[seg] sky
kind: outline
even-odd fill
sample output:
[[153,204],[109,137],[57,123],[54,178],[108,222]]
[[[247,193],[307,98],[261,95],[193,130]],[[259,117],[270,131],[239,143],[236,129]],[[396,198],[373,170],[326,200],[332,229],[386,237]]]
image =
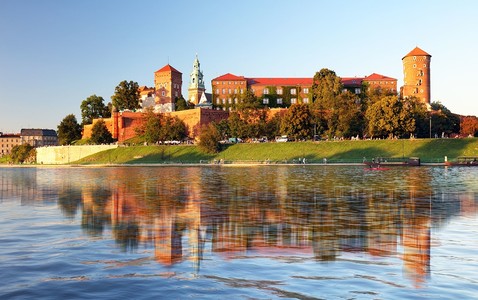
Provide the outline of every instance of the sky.
[[478,1],[410,0],[395,1],[249,0],[236,1],[96,0],[69,1],[59,0],[0,0],[0,133],[18,133],[23,128],[39,128],[56,129],[65,116],[73,113],[81,123],[80,103],[88,97],[95,94],[109,103],[116,87],[122,80],[135,81],[140,85],[154,86],[154,72],[168,63],[183,73],[183,94],[187,97],[187,87],[195,56],[198,55],[206,84],[206,91],[211,93],[211,79],[227,73],[248,77],[311,77],[322,68],[333,70],[340,77],[366,76],[375,73],[398,79],[398,86],[403,85],[402,58],[417,46],[432,55],[431,66],[431,101],[439,101],[454,113],[478,116],[478,99],[475,91],[474,72],[478,64]]

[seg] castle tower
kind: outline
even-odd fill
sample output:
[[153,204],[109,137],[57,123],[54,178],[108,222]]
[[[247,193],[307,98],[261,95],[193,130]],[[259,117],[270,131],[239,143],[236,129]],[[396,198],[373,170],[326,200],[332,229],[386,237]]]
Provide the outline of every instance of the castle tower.
[[427,105],[429,105],[431,100],[430,93],[430,71],[431,55],[417,47],[402,58],[404,77],[404,84],[402,92],[403,98],[414,96],[418,98]]
[[161,112],[170,112],[175,110],[175,98],[178,98],[182,96],[181,90],[182,88],[182,73],[177,70],[168,64],[154,73],[155,94],[155,107]]
[[193,65],[193,69],[190,75],[190,81],[188,91],[188,99],[191,103],[198,104],[201,98],[205,91],[205,87],[203,79],[203,74],[200,69],[200,63],[198,59],[197,54]]

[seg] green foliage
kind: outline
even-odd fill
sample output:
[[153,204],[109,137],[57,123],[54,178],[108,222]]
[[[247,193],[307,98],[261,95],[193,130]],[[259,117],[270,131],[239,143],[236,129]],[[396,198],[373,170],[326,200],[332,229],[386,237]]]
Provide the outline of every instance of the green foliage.
[[185,100],[183,96],[179,97],[176,97],[175,100],[175,111],[180,111],[194,108],[194,104],[190,102]]
[[407,134],[411,134],[415,132],[417,127],[417,120],[423,119],[424,109],[418,100],[414,98],[400,99],[395,96],[385,96],[370,106],[369,107],[366,112],[366,117],[368,124],[368,133],[373,137],[399,137]]
[[152,144],[156,143],[160,141],[179,140],[180,141],[187,137],[187,127],[184,122],[177,117],[171,117],[167,115],[156,114],[150,107],[143,116],[143,122],[142,126],[137,128],[136,131],[137,135],[139,135],[143,138],[146,143]]
[[90,136],[89,142],[93,144],[109,144],[113,142],[114,141],[110,132],[107,128],[105,123],[104,120],[100,119],[93,125],[91,137]]
[[334,71],[324,68],[318,72],[314,75],[312,89],[313,100],[316,106],[320,109],[329,109],[334,106],[336,101],[336,97],[342,92],[343,87],[341,83],[340,77],[338,77]]
[[81,134],[82,128],[78,123],[75,116],[73,114],[69,114],[64,118],[58,126],[58,137],[60,145],[67,145],[71,144],[75,141],[80,140],[82,136]]
[[432,102],[431,105],[432,109],[431,116],[431,129],[432,137],[436,135],[439,136],[443,134],[448,135],[454,133],[460,133],[460,118],[439,102]]
[[141,127],[137,128],[137,134],[142,136],[145,142],[152,144],[156,143],[160,140],[161,122],[160,115],[155,114],[152,108],[148,108],[143,116],[143,123]]
[[113,96],[111,96],[113,106],[119,111],[124,110],[130,110],[134,111],[140,107],[139,98],[140,100],[139,87],[137,82],[123,80],[115,89],[115,92]]
[[309,105],[305,104],[293,104],[285,115],[282,121],[281,126],[281,132],[286,135],[296,140],[300,140],[310,138],[312,134],[312,128],[313,130],[311,111],[310,113]]
[[111,111],[110,104],[106,105],[104,104],[104,100],[101,96],[91,95],[87,99],[83,100],[80,106],[82,117],[82,124],[84,125],[88,124],[92,124],[94,118],[109,118],[111,115]]
[[17,145],[13,147],[10,156],[11,161],[16,164],[20,163],[29,162],[35,162],[36,155],[36,151],[32,145],[28,144],[24,144],[22,145]]
[[183,121],[177,117],[164,116],[162,119],[162,123],[160,135],[160,139],[163,141],[168,141],[175,140],[180,141],[184,139],[188,136],[188,132],[187,127]]
[[214,123],[210,123],[210,124],[202,128],[201,133],[199,137],[199,143],[198,145],[201,150],[207,153],[213,154],[214,153],[218,153],[220,150],[220,142],[221,138],[222,138],[220,133],[217,129]]

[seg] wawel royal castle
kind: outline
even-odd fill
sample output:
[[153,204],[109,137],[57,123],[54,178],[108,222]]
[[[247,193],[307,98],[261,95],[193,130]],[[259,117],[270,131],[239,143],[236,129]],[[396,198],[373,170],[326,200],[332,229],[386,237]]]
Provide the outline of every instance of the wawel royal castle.
[[[228,73],[215,78],[211,80],[212,94],[207,93],[198,57],[196,56],[193,65],[193,69],[190,75],[187,100],[196,106],[195,110],[175,111],[175,99],[183,97],[182,92],[182,73],[168,64],[154,72],[154,87],[140,86],[141,108],[138,112],[125,111],[113,111],[111,118],[104,120],[114,138],[121,142],[135,136],[135,128],[142,124],[142,109],[151,108],[158,113],[165,113],[178,117],[185,122],[188,128],[190,137],[195,138],[199,133],[202,126],[214,121],[218,121],[228,117],[228,111],[234,110],[241,98],[240,95],[249,89],[260,99],[265,107],[278,110],[285,109],[294,103],[311,103],[313,78],[257,78],[240,76]],[[401,94],[405,97],[415,96],[428,105],[430,104],[430,67],[431,55],[417,47],[402,58],[404,78],[404,84],[401,88]],[[369,88],[378,88],[397,93],[397,79],[375,73],[365,77],[342,77],[341,81],[345,90],[358,94],[362,93],[363,84],[367,84]],[[83,134],[83,138],[90,138],[92,125],[85,125]]]

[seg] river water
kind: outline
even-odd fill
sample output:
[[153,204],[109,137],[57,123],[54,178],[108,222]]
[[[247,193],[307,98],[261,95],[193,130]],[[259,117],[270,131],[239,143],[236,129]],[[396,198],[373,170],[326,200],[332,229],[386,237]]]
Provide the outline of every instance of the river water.
[[415,167],[411,168],[396,167],[385,170],[368,170],[358,166],[265,166],[138,167],[0,168],[0,299],[190,299],[476,299],[478,282],[478,168]]

